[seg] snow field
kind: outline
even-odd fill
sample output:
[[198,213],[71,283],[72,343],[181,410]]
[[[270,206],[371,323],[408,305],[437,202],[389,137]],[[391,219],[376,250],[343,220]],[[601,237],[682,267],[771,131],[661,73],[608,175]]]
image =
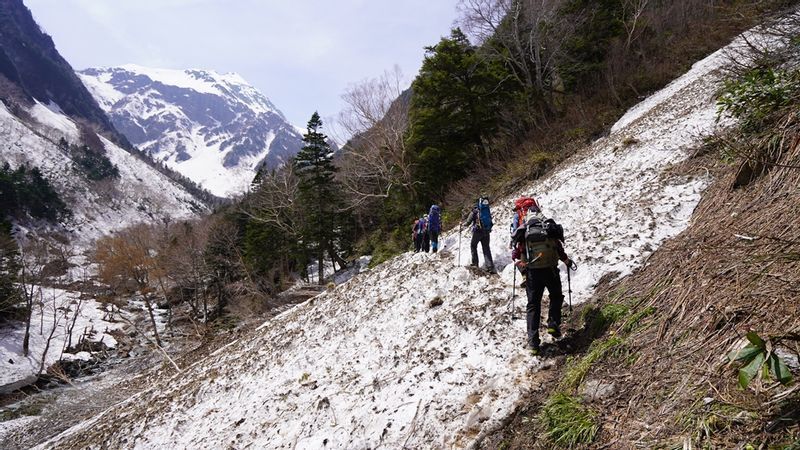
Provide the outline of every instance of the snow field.
[[[52,288],[39,288],[37,298],[41,305],[35,303],[30,332],[29,355],[24,358],[22,349],[24,326],[5,330],[0,342],[0,388],[36,375],[39,370],[44,355],[44,370],[62,357],[62,352],[69,338],[68,329],[74,325],[71,343],[77,345],[80,337],[88,330],[94,330],[94,334],[88,338],[89,341],[102,342],[112,349],[117,343],[110,332],[122,328],[123,324],[117,321],[112,321],[104,306],[93,300],[83,300],[79,306],[78,293]],[[63,359],[86,359],[90,355],[84,351],[75,354],[63,353]],[[46,355],[44,354],[48,338],[54,329]]]
[[[41,448],[68,446],[143,448],[183,447],[190,448],[240,447],[317,449],[386,448],[467,448],[498,427],[524,398],[533,373],[544,363],[524,352],[524,321],[510,322],[508,308],[513,272],[507,246],[513,199],[530,194],[541,202],[545,213],[565,225],[567,251],[581,267],[571,278],[575,303],[590,299],[598,279],[611,273],[621,277],[640,266],[661,243],[685,229],[709,179],[704,169],[683,177],[669,170],[686,161],[693,149],[716,130],[714,97],[725,60],[719,52],[695,65],[695,69],[627,114],[606,138],[599,139],[546,177],[531,183],[510,198],[495,200],[492,251],[503,277],[481,277],[456,264],[459,250],[462,264],[469,262],[469,234],[465,232],[459,249],[457,232],[442,237],[443,251],[436,255],[406,253],[272,319],[257,330],[145,392],[46,443]],[[524,294],[517,292],[517,306],[523,303]],[[442,306],[432,306],[437,296]]]

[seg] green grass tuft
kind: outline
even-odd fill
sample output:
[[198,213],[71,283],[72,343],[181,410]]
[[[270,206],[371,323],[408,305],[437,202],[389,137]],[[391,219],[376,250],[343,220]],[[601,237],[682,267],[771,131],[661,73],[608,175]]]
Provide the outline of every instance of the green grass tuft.
[[622,338],[618,336],[612,336],[610,338],[592,343],[586,355],[578,362],[574,364],[570,364],[568,369],[566,369],[564,376],[560,385],[563,390],[567,391],[577,388],[584,379],[589,371],[592,365],[613,351],[617,350],[622,346],[624,342]]
[[655,313],[655,308],[651,306],[639,311],[629,316],[625,321],[621,328],[621,332],[625,333],[629,333],[636,329],[639,324],[641,320]]
[[575,397],[559,392],[551,396],[539,415],[540,422],[544,425],[547,437],[556,445],[570,448],[582,444],[588,444],[594,441],[599,429],[596,412],[583,405]]

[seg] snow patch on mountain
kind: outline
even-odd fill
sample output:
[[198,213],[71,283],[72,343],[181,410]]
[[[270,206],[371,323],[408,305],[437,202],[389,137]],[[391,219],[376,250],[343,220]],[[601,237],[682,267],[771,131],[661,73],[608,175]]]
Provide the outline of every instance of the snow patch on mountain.
[[125,65],[117,68],[86,69],[78,73],[80,78],[104,110],[108,113],[116,127],[133,143],[173,169],[196,182],[217,196],[228,197],[245,192],[261,166],[276,168],[288,162],[302,146],[302,132],[288,123],[283,115],[269,100],[236,73],[221,74],[205,70],[181,70],[149,68],[137,65]]
[[106,139],[100,136],[108,158],[119,170],[119,178],[93,182],[87,180],[75,171],[70,155],[56,145],[60,138],[65,138],[71,144],[77,144],[77,126],[67,117],[56,113],[56,108],[36,104],[29,113],[41,122],[35,123],[24,123],[8,111],[5,105],[0,104],[0,161],[7,162],[14,168],[23,164],[38,167],[44,175],[55,187],[73,213],[65,227],[73,236],[74,244],[80,248],[88,248],[96,239],[113,231],[141,222],[188,219],[208,210],[200,202],[173,181],[138,158]]
[[40,123],[57,131],[62,133],[67,140],[76,141],[79,137],[79,130],[75,123],[62,112],[60,107],[54,103],[50,103],[46,105],[36,101],[29,111],[32,117]]

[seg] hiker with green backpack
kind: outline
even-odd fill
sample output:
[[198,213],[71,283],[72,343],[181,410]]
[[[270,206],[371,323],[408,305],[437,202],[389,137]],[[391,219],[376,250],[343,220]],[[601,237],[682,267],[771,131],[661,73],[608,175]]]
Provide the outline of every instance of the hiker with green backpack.
[[479,242],[482,247],[484,258],[484,269],[491,274],[497,273],[495,269],[490,247],[490,239],[491,229],[493,225],[489,204],[489,200],[488,196],[482,195],[478,200],[477,204],[469,215],[463,225],[467,227],[472,227],[472,238],[470,243],[472,260],[470,264],[474,267],[478,267],[478,255],[477,248]]
[[541,303],[545,288],[547,289],[550,299],[547,323],[547,332],[555,338],[561,337],[561,311],[564,298],[558,265],[559,260],[565,263],[569,272],[577,267],[567,255],[563,246],[563,227],[542,214],[538,204],[534,200],[533,204],[526,204],[527,209],[524,222],[520,222],[512,234],[512,245],[515,249],[513,255],[519,260],[514,264],[525,272],[527,280],[525,287],[528,301],[526,308],[527,336],[526,345],[533,354],[538,354],[540,349],[539,326],[541,319]]

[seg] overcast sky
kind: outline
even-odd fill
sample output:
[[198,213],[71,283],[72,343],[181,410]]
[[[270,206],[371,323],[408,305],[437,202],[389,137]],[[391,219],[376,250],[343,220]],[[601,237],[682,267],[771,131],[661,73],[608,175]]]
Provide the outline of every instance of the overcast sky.
[[334,117],[344,106],[340,97],[348,85],[379,76],[397,63],[409,83],[418,71],[424,55],[424,47],[436,44],[442,36],[447,36],[457,16],[455,0],[23,0],[45,32],[52,36],[59,51],[75,69],[133,63],[145,66],[177,69],[196,68],[238,73],[268,97],[294,124],[302,128],[316,109],[324,119]]

